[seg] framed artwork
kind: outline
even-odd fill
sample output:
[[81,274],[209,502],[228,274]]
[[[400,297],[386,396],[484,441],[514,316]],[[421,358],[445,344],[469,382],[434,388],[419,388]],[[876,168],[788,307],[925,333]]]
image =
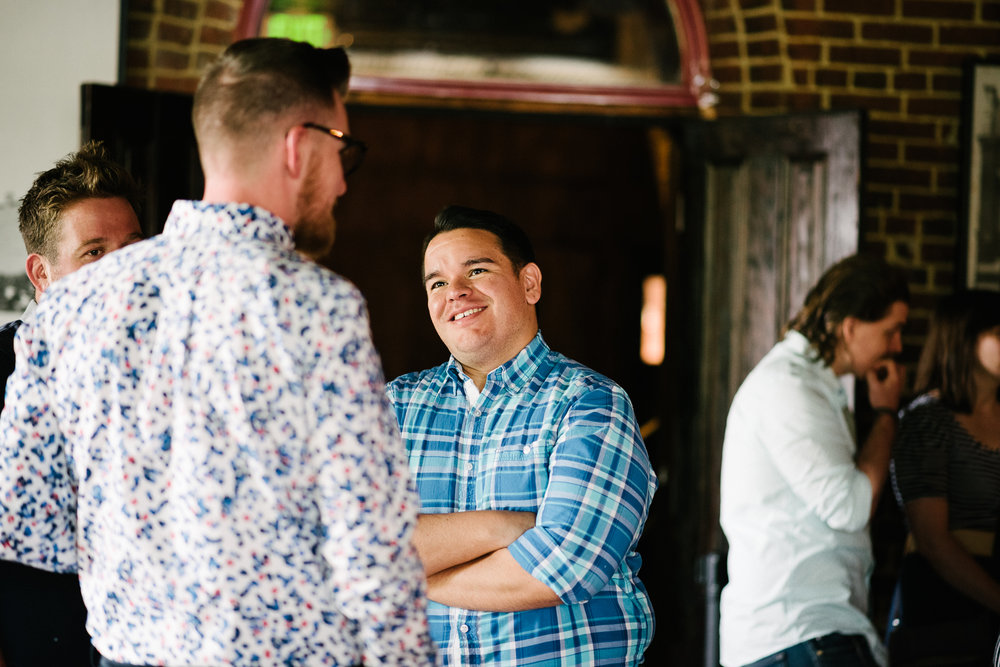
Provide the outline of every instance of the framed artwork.
[[962,286],[1000,289],[1000,60],[977,60],[967,64],[965,72],[963,147],[965,158],[960,227],[964,232],[963,275]]

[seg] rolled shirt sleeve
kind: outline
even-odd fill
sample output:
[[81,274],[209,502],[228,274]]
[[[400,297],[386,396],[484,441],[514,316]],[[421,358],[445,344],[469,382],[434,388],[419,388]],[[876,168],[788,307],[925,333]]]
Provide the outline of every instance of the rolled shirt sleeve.
[[549,460],[549,477],[547,487],[538,507],[536,526],[522,535],[508,548],[515,559],[523,568],[549,587],[567,604],[585,602],[604,588],[638,540],[655,487],[649,461],[637,429],[631,403],[618,386],[594,385],[583,393],[572,405],[559,425],[555,445]]

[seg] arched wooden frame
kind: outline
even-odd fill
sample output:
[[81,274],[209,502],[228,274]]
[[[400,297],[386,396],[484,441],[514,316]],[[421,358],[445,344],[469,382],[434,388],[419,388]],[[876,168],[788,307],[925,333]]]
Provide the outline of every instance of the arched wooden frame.
[[[697,0],[665,0],[674,19],[681,59],[681,83],[647,87],[582,86],[482,81],[430,80],[394,77],[354,76],[351,81],[351,91],[396,96],[479,100],[516,101],[533,103],[657,107],[698,107],[706,111],[714,105],[707,39],[703,18]],[[234,39],[258,36],[265,15],[270,5],[270,0],[244,0]]]

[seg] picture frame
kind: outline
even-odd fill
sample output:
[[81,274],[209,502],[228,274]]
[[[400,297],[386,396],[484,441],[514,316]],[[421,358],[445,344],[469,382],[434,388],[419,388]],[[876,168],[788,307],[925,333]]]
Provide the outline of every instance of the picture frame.
[[1000,58],[969,61],[964,67],[962,148],[964,155],[960,218],[959,222],[963,247],[960,258],[960,287],[1000,289]]

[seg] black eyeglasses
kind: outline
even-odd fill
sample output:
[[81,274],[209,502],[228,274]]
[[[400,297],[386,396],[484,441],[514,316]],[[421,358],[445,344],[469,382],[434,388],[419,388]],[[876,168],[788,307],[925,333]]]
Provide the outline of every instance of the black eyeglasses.
[[342,169],[345,177],[350,175],[360,167],[367,150],[367,145],[362,141],[353,138],[349,135],[339,130],[330,128],[310,122],[305,122],[303,127],[317,130],[342,141],[344,145],[339,152],[342,165]]

